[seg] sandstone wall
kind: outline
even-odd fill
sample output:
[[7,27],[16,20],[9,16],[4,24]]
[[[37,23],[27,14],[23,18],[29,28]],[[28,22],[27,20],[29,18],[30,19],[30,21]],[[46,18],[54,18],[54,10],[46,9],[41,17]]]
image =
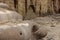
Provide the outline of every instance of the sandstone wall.
[[[38,16],[50,14],[55,14],[55,11],[58,11],[60,7],[59,5],[59,1],[57,0],[15,0],[16,1],[13,0],[8,0],[10,1],[6,0],[0,0],[1,1],[2,1],[8,4],[10,7],[11,8],[15,9],[16,11],[23,15],[24,18],[27,14],[28,16],[27,12],[31,10],[29,9],[30,5],[33,5],[34,9],[30,9],[34,11],[35,11],[34,14],[34,15]],[[14,5],[15,1],[18,2],[16,4],[15,3]],[[31,15],[33,14],[33,12],[31,13],[31,12],[28,12],[32,14]],[[16,5],[16,9],[15,6],[15,4]],[[31,3],[31,1],[32,1],[32,2]],[[58,4],[58,5],[57,6],[57,4]]]

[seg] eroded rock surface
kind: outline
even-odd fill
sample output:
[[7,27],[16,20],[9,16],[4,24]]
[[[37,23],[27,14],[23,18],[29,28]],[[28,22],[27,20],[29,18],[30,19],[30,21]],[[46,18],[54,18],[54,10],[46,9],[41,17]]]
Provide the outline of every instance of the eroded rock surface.
[[4,3],[0,3],[0,23],[5,23],[3,22],[7,23],[5,22],[11,22],[22,21],[22,19],[23,19],[21,14],[17,13],[16,11],[10,10],[11,8],[10,9],[8,5]]
[[[46,36],[47,32],[45,30],[41,30],[44,28],[40,28],[33,32],[32,33],[33,29],[35,30],[33,26],[37,24],[33,24],[33,21],[31,24],[31,21],[24,21],[20,23],[8,23],[0,25],[0,40],[37,40],[38,38],[37,37],[41,38],[42,36],[42,38]],[[37,26],[36,27],[37,29]],[[45,31],[45,32],[44,33],[44,31]]]
[[[28,20],[22,21],[22,15],[18,14],[17,12],[6,9],[2,7],[1,9],[0,7],[0,40],[37,40],[43,38],[47,35],[47,31],[43,28],[45,27],[42,27],[38,24],[37,23],[30,20]],[[4,6],[3,4],[2,6]],[[42,30],[43,29],[45,30]]]
[[42,39],[45,40],[60,40],[60,23],[59,19],[60,21],[60,16],[57,16],[60,14],[56,15],[43,17],[39,17],[35,19],[32,20],[41,25],[41,27],[43,27],[47,28],[48,32],[46,37]]

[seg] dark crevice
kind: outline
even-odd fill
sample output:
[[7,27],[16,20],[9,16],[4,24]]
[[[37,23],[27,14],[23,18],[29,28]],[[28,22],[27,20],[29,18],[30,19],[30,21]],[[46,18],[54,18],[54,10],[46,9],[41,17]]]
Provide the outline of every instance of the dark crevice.
[[22,33],[19,34],[22,35]]
[[36,32],[38,29],[36,25],[34,25],[32,29],[32,32]]
[[60,8],[58,11],[58,14],[60,14]]
[[[39,11],[39,16],[43,15],[41,13],[41,11]],[[40,9],[39,10],[41,10],[41,3],[40,5]]]
[[30,8],[30,6],[35,14],[35,9],[34,5],[30,5],[29,9]]
[[54,1],[56,0],[51,0]]
[[24,20],[27,14],[27,0],[25,0],[25,5],[24,3],[25,7],[24,5],[25,9],[25,15],[23,16],[23,20]]
[[27,0],[25,0],[25,11],[27,14]]
[[14,0],[14,7],[16,10],[17,12],[18,10],[17,11],[18,8],[18,0]]
[[32,9],[35,14],[35,5],[34,7],[33,2],[34,1],[30,0],[30,4],[29,8],[33,8]]

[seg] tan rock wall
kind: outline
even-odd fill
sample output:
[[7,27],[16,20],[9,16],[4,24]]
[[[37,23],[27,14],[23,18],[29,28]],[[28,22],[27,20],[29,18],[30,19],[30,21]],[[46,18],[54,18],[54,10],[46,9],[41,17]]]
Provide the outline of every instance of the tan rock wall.
[[14,0],[0,0],[0,1],[9,5],[10,7],[10,8],[14,9]]
[[[45,14],[47,14],[48,13],[49,15],[48,11],[52,14],[56,13],[55,12],[54,10],[56,9],[57,10],[60,8],[58,4],[57,6],[58,2],[59,4],[58,0],[56,0],[55,4],[52,3],[54,2],[51,0],[32,0],[33,6],[35,7],[34,11],[35,9],[35,14],[38,16]],[[17,3],[17,8],[16,8],[18,12],[24,16],[24,18],[27,14],[28,10],[30,10],[29,7],[31,5],[31,1],[29,0],[19,0],[17,1],[18,5]],[[16,9],[14,7],[15,3],[14,5],[14,0],[8,0],[10,1],[6,0],[0,0],[1,1],[2,1],[10,5],[10,8]],[[54,5],[57,7],[55,8],[54,9]],[[31,8],[31,10],[32,10],[32,9]],[[26,13],[26,11],[27,11],[27,12]]]
[[18,0],[18,12],[24,16],[25,16],[25,0]]

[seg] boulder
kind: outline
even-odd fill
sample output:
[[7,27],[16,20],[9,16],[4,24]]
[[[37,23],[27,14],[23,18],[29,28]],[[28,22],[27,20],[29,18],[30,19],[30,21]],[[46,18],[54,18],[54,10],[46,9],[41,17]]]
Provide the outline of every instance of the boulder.
[[[13,23],[5,23],[7,24],[0,25],[0,39],[3,40],[35,40],[44,38],[47,34],[47,33],[46,29],[41,28],[40,25],[38,28],[38,25],[31,21],[25,21],[27,20],[23,21],[20,23],[15,23],[17,24]],[[40,27],[40,28],[39,29],[39,27]],[[38,37],[38,38],[37,39],[37,37]]]
[[[19,14],[15,11],[7,9],[10,7],[6,4],[2,3],[0,3],[0,23],[12,22],[21,21],[23,20],[21,19],[23,19],[21,14]],[[5,8],[4,9],[4,7],[5,7]]]

